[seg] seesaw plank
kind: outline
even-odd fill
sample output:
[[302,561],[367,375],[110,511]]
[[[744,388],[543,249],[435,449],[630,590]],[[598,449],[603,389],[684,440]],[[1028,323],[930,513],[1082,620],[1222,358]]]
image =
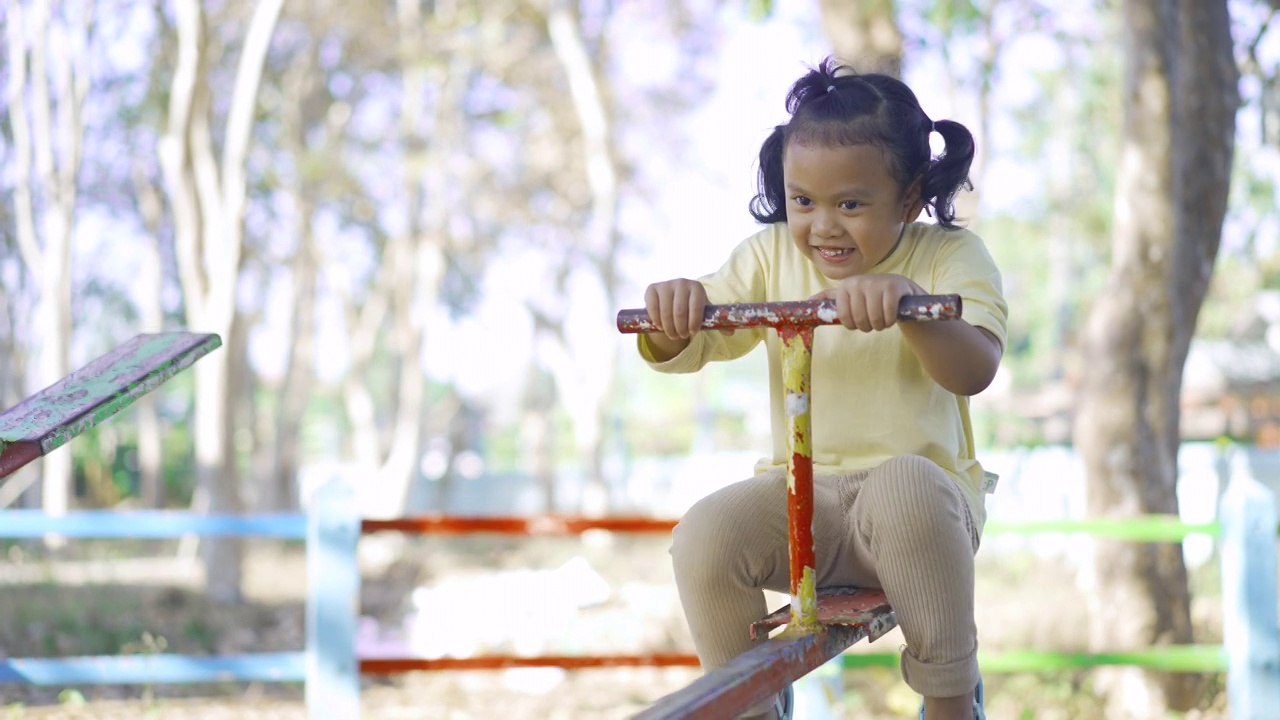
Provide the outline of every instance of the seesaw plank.
[[[822,629],[811,634],[786,630],[749,650],[722,667],[712,670],[688,686],[664,697],[636,716],[636,720],[673,720],[677,718],[731,718],[770,698],[787,685],[810,673],[863,638],[873,641],[896,627],[896,617],[882,590],[848,587],[832,587],[817,590],[817,613]],[[772,630],[785,624],[790,616],[790,606],[784,606],[751,626],[752,638],[764,637]]]
[[803,635],[790,636],[785,633],[765,641],[726,664],[709,672],[686,687],[662,698],[635,716],[635,720],[668,720],[677,718],[704,719],[731,718],[770,698],[788,684],[811,672],[867,635],[865,628],[853,626],[827,626],[816,632]]
[[139,335],[48,387],[0,414],[0,477],[6,476],[31,461],[65,444],[70,440],[104,421],[222,344],[218,335],[180,332]]

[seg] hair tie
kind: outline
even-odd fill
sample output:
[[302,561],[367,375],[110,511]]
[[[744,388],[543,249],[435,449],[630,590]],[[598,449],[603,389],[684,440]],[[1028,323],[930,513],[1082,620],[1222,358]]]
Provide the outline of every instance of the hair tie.
[[834,91],[835,89],[835,84],[831,84],[827,86],[827,92],[830,93]]

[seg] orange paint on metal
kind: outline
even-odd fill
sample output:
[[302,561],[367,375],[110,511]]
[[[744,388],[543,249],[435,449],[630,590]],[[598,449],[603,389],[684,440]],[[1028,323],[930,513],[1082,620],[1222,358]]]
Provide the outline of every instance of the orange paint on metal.
[[785,398],[785,410],[788,435],[788,447],[791,453],[788,469],[788,519],[791,605],[793,621],[789,630],[796,632],[813,632],[820,628],[816,612],[815,553],[812,532],[813,504],[813,468],[812,463],[810,385],[813,336],[813,328],[805,326],[780,326],[778,332],[782,347],[782,370]]
[[454,516],[439,514],[387,519],[366,519],[362,521],[362,534],[390,531],[417,534],[457,535],[475,533],[489,533],[536,536],[561,535],[576,535],[591,530],[632,533],[669,533],[676,524],[677,520],[634,516],[620,516],[593,518],[549,515],[521,516]]
[[[789,495],[789,538],[790,584],[793,626],[810,628],[817,627],[815,586],[812,580],[815,574],[816,560],[812,530],[813,504],[812,458],[795,453],[792,457],[791,468],[793,479],[792,489]],[[810,583],[804,583],[807,574]]]
[[674,653],[654,653],[639,655],[558,656],[523,657],[498,655],[464,658],[442,658],[438,659],[408,658],[360,659],[360,673],[366,675],[390,675],[418,671],[491,670],[514,668],[557,667],[569,670],[616,667],[701,667],[697,655]]

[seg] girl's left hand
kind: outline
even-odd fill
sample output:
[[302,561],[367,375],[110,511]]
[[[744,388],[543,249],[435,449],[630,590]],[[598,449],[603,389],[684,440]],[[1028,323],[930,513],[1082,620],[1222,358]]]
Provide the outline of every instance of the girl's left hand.
[[812,300],[835,299],[838,317],[845,327],[866,332],[883,330],[894,325],[897,321],[898,308],[902,297],[926,293],[918,284],[903,276],[894,274],[869,274],[855,276],[841,280],[837,286],[814,295]]

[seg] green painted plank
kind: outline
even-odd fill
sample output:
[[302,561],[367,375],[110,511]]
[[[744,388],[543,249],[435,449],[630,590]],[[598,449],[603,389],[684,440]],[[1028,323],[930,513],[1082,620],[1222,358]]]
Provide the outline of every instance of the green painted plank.
[[221,345],[218,335],[183,332],[139,335],[8,410],[0,414],[0,477],[6,476],[28,462],[61,446],[87,430],[101,423]]

